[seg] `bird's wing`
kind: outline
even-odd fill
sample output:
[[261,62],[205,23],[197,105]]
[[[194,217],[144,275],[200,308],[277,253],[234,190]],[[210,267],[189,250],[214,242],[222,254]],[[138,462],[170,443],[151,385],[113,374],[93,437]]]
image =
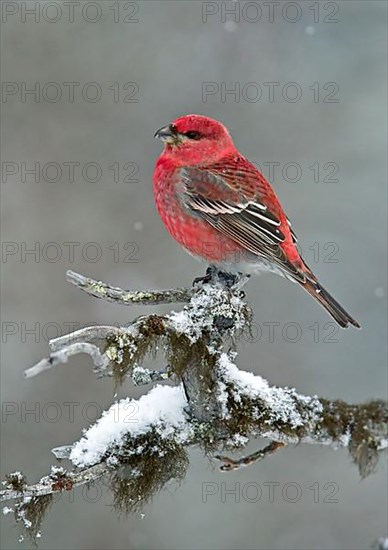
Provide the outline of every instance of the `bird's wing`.
[[[301,282],[305,282],[305,277],[297,267],[289,261],[285,252],[280,245],[288,238],[292,239],[288,223],[282,224],[280,206],[274,193],[264,178],[248,161],[236,163],[235,160],[229,164],[215,165],[208,167],[185,167],[180,170],[180,179],[183,188],[182,199],[185,207],[205,220],[212,226],[244,248],[252,253],[265,258],[279,267],[292,278]],[[273,203],[274,207],[268,207]]]

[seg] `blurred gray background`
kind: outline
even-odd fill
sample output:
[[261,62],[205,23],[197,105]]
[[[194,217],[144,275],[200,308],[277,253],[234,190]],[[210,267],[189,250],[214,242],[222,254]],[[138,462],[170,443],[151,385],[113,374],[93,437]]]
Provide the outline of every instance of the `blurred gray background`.
[[[23,3],[7,2],[1,27],[2,122],[2,402],[2,478],[8,471],[23,470],[32,482],[46,473],[54,460],[49,449],[74,441],[114,399],[111,380],[95,381],[89,359],[81,357],[43,376],[25,382],[22,371],[48,353],[47,339],[84,325],[126,323],[145,310],[122,308],[87,297],[64,281],[67,268],[125,287],[138,289],[186,286],[205,269],[175,244],[159,220],[153,201],[152,172],[162,145],[151,137],[156,129],[185,113],[201,113],[225,122],[243,155],[260,164],[268,177],[268,163],[275,162],[274,185],[298,235],[306,259],[322,281],[363,325],[363,330],[335,331],[328,315],[295,286],[275,276],[264,276],[250,281],[246,294],[255,312],[256,340],[240,342],[238,365],[265,377],[273,384],[293,386],[302,392],[355,402],[386,396],[386,2],[298,2],[292,7],[275,7],[273,21],[264,3],[151,1],[74,3],[74,22],[69,21],[69,8],[60,2],[26,2],[37,7],[38,16],[25,14]],[[60,498],[45,521],[40,547],[70,549],[137,548],[364,549],[386,533],[386,467],[383,459],[374,474],[362,481],[345,451],[303,446],[286,449],[260,464],[231,474],[220,474],[217,465],[197,450],[192,451],[188,475],[180,486],[172,483],[140,513],[119,520],[111,508],[112,497],[103,487]],[[10,518],[3,520],[3,548],[20,548],[17,529]],[[297,503],[288,500],[282,493],[287,483],[297,483],[303,493]],[[243,497],[250,483],[260,484],[264,494],[257,503]],[[203,483],[216,482],[220,492],[203,502]],[[118,397],[142,393],[128,383],[119,390]],[[23,171],[39,163],[38,181]],[[277,483],[273,503],[267,494],[269,482]],[[268,97],[269,82],[277,83],[273,100]],[[23,93],[39,82],[38,96]],[[286,163],[298,163],[300,178],[288,167]],[[265,442],[254,440],[246,450],[252,451]],[[69,100],[69,81],[74,83],[74,101]],[[69,163],[74,163],[74,182],[69,179]],[[224,12],[234,7],[241,20]],[[277,323],[271,340],[267,324]],[[235,86],[238,95],[220,93]],[[339,489],[330,500],[331,482]],[[237,491],[237,496],[221,494],[224,489]],[[74,243],[74,258],[69,254],[69,242]],[[24,252],[38,246],[36,256]],[[298,88],[302,94],[299,100],[292,101]],[[214,92],[204,98],[204,86]],[[58,164],[63,175],[55,181]],[[313,486],[320,491],[314,502]],[[97,89],[102,97],[92,102]]]

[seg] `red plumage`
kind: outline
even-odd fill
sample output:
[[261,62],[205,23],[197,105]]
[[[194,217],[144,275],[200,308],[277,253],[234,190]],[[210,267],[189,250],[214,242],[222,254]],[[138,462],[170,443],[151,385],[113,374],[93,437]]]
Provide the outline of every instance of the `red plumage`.
[[289,221],[274,191],[263,175],[237,151],[227,130],[221,123],[201,115],[188,115],[176,119],[167,127],[160,129],[155,135],[165,141],[165,147],[156,164],[154,175],[154,191],[157,208],[162,220],[172,237],[191,254],[226,271],[252,272],[263,271],[273,271],[299,284],[330,313],[340,326],[359,325],[318,282],[311,270],[302,259],[296,245],[296,238]]

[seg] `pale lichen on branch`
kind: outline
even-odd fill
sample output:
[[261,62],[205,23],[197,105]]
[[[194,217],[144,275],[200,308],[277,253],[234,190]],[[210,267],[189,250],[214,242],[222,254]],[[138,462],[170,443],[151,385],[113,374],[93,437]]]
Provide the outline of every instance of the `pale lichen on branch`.
[[142,291],[124,290],[120,288],[109,285],[101,281],[97,281],[77,273],[70,270],[67,273],[67,280],[88,294],[95,297],[104,299],[108,301],[123,305],[150,305],[185,302],[189,302],[194,290],[186,288],[163,290],[152,290]]

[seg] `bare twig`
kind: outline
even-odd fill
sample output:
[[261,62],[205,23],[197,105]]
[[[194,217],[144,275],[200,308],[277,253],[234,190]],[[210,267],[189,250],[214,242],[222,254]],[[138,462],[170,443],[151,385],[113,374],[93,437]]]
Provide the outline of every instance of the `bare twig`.
[[126,328],[120,328],[113,326],[92,326],[83,328],[71,333],[50,340],[49,345],[51,351],[56,352],[69,345],[84,342],[91,342],[101,340],[108,340],[113,337],[118,337],[122,335],[126,332]]
[[92,344],[85,342],[76,342],[78,343],[71,344],[62,348],[58,351],[52,353],[49,358],[42,359],[42,360],[32,367],[26,370],[24,374],[27,379],[35,376],[46,370],[48,370],[61,364],[67,363],[68,359],[74,355],[83,354],[88,354],[92,359],[94,364],[97,369],[104,369],[109,363],[109,359],[106,355],[101,353],[98,347]]
[[280,448],[284,447],[285,443],[280,442],[272,441],[268,446],[249,455],[243,457],[237,460],[235,460],[223,455],[215,455],[215,458],[223,463],[219,470],[226,471],[230,471],[241,468],[241,467],[250,465],[258,461],[263,460],[267,456],[272,454]]
[[193,294],[193,289],[189,288],[185,288],[161,290],[154,290],[140,291],[124,290],[120,288],[112,286],[106,283],[89,278],[70,270],[67,273],[67,280],[88,294],[97,298],[101,298],[111,302],[123,305],[151,305],[175,303],[188,303]]

